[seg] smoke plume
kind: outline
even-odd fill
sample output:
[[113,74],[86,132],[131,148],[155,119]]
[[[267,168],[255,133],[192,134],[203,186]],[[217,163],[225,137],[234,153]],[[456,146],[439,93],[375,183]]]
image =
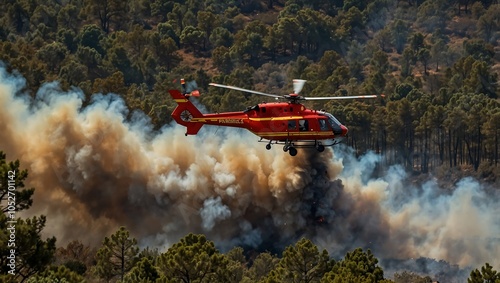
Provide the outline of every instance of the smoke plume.
[[497,190],[488,191],[474,179],[463,179],[451,190],[440,189],[432,179],[420,187],[409,184],[404,170],[398,166],[390,167],[382,177],[371,177],[381,157],[370,152],[358,159],[345,147],[339,146],[321,153],[301,149],[296,157],[291,157],[276,146],[269,151],[251,134],[243,130],[205,128],[196,136],[184,137],[184,128],[176,125],[167,125],[159,131],[153,131],[149,118],[141,112],[130,113],[122,99],[115,94],[94,94],[89,105],[83,106],[83,93],[78,89],[62,92],[56,83],[48,83],[41,87],[34,98],[24,93],[25,83],[21,76],[9,74],[2,68],[0,72],[0,149],[5,151],[9,159],[20,159],[22,165],[29,170],[28,187],[35,187],[34,206],[26,213],[47,215],[46,235],[56,235],[60,246],[74,239],[97,246],[120,226],[126,226],[142,246],[166,248],[188,233],[203,233],[223,251],[238,245],[251,249],[277,251],[305,236],[338,258],[356,247],[370,248],[378,258],[404,259],[428,257],[464,266],[479,266],[487,262],[498,268],[500,264],[500,198]]

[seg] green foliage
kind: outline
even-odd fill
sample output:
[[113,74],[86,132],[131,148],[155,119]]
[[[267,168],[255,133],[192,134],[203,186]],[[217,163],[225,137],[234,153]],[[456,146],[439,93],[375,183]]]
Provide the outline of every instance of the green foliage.
[[180,40],[181,44],[190,50],[194,51],[195,52],[199,52],[203,49],[205,48],[206,40],[206,33],[203,31],[193,26],[189,25],[183,29],[183,30],[180,36]]
[[414,88],[414,86],[408,83],[401,83],[396,86],[394,95],[393,95],[389,98],[392,100],[398,100],[407,96]]
[[217,15],[211,12],[207,11],[198,11],[197,17],[198,25],[197,27],[202,31],[204,32],[208,39],[210,37],[213,30],[220,25],[218,21]]
[[412,49],[414,52],[418,52],[419,49],[424,48],[425,48],[425,44],[424,40],[425,38],[423,34],[421,33],[416,33],[411,37],[410,44],[410,45]]
[[58,72],[57,69],[65,58],[68,51],[65,45],[61,43],[57,42],[53,42],[44,46],[37,51],[37,55],[39,59],[45,63],[50,71]]
[[137,283],[140,282],[154,282],[160,277],[158,269],[153,263],[154,262],[145,256],[141,261],[138,262],[124,278],[123,282]]
[[486,264],[480,268],[482,269],[475,269],[471,271],[470,276],[467,280],[468,283],[496,283],[500,282],[500,273],[499,273],[495,270],[493,268],[489,263],[484,263]]
[[59,27],[63,27],[68,29],[72,31],[76,31],[79,25],[79,11],[78,7],[72,4],[68,4],[60,8],[58,15],[57,13],[57,24]]
[[497,5],[491,5],[486,11],[486,13],[482,13],[477,22],[477,26],[478,30],[482,37],[486,42],[492,42],[498,34],[498,30],[500,29],[500,5],[496,4]]
[[95,19],[99,21],[101,29],[106,33],[109,33],[111,28],[117,29],[123,26],[125,21],[127,20],[128,5],[128,1],[112,0],[88,0],[88,6],[85,7],[85,13],[88,18]]
[[[46,222],[46,216],[42,216],[23,219],[15,217],[18,212],[29,208],[32,204],[32,196],[35,189],[24,189],[24,182],[28,176],[27,170],[20,170],[20,163],[18,160],[7,163],[5,154],[0,151],[0,176],[2,176],[0,187],[1,192],[2,214],[0,214],[0,253],[1,257],[0,261],[1,265],[0,269],[2,274],[7,274],[11,268],[7,265],[11,262],[8,257],[12,255],[12,251],[15,251],[15,278],[18,280],[24,280],[35,274],[42,271],[52,262],[55,250],[56,237],[54,237],[43,240],[41,234]],[[12,204],[12,190],[9,190],[9,186],[15,188],[15,205]],[[15,229],[15,234],[11,233],[12,229]],[[13,239],[11,235],[15,235]]]
[[154,16],[160,17],[160,21],[163,22],[166,20],[167,13],[172,10],[174,4],[170,1],[160,0],[155,0],[150,2],[151,15]]
[[417,22],[426,32],[432,32],[436,30],[444,30],[446,26],[446,22],[450,19],[447,13],[447,1],[443,0],[439,0],[435,1],[425,1],[418,7]]
[[222,27],[218,27],[213,30],[213,31],[210,36],[210,43],[217,48],[222,47],[228,47],[232,45],[233,41],[233,36],[228,29]]
[[188,234],[164,253],[160,256],[158,266],[162,275],[173,282],[211,282],[215,278],[227,278],[230,274],[224,273],[223,269],[228,263],[228,259],[223,256],[215,247],[213,242],[207,240],[204,235]]
[[464,44],[465,57],[467,56],[471,56],[476,60],[482,60],[480,61],[490,62],[493,57],[495,53],[493,46],[481,40],[465,40],[463,46]]
[[401,53],[404,49],[405,44],[406,44],[409,31],[409,23],[406,22],[400,19],[398,19],[393,23],[392,34],[392,41],[398,53]]
[[128,231],[125,227],[119,227],[121,228],[109,237],[105,237],[102,247],[97,251],[96,260],[97,275],[101,278],[109,280],[119,275],[121,280],[123,281],[125,274],[134,266],[138,252],[137,241],[135,238],[131,238]]
[[408,47],[404,49],[402,56],[400,60],[401,68],[401,75],[404,79],[412,74],[412,68],[414,64],[414,56],[415,58],[414,51],[410,48]]
[[252,264],[252,265],[248,270],[246,274],[246,278],[247,278],[252,282],[258,282],[263,279],[274,269],[275,269],[279,262],[279,258],[273,255],[268,252],[264,252],[259,254],[255,259]]
[[[25,278],[44,270],[46,266],[52,262],[55,251],[56,238],[54,237],[43,240],[41,234],[46,222],[46,217],[42,215],[43,216],[24,219],[18,219],[16,225],[16,244],[17,266],[21,267],[21,269],[17,271],[20,278]],[[7,227],[1,224],[1,229],[5,232]],[[5,254],[5,250],[2,248],[2,254]],[[5,223],[3,219],[0,222]]]
[[42,272],[38,275],[31,277],[26,282],[51,282],[49,283],[56,282],[75,282],[73,283],[85,282],[84,278],[80,275],[75,272],[64,266],[57,267],[53,266]]
[[444,61],[443,56],[444,55],[449,52],[448,51],[448,47],[443,39],[439,38],[433,43],[433,44],[430,51],[430,55],[435,63],[436,63],[436,67],[435,71],[438,72],[440,63]]
[[97,25],[92,24],[90,25],[85,25],[82,29],[78,35],[80,45],[92,48],[99,52],[100,54],[104,54],[104,51],[100,41],[103,39],[104,35]]
[[84,275],[89,268],[93,265],[95,250],[85,245],[78,240],[74,240],[69,243],[66,247],[61,247],[56,250],[55,257],[55,264],[59,265],[63,265],[72,271],[80,275]]
[[287,247],[283,253],[283,256],[276,268],[270,272],[270,274],[266,280],[266,282],[319,282],[325,273],[329,271],[334,262],[329,259],[328,253],[325,249],[320,253],[316,245],[314,245],[309,239],[302,238],[293,246]]
[[10,220],[15,220],[8,217],[14,214],[9,214],[8,211],[14,211],[18,212],[30,208],[33,202],[32,197],[35,188],[25,189],[23,188],[25,187],[24,182],[28,176],[28,170],[20,170],[20,164],[19,160],[13,161],[7,163],[6,156],[1,150],[0,153],[0,176],[2,176],[0,183],[0,200],[2,204],[8,204],[8,192],[9,182],[15,184],[15,196],[16,200],[15,205],[15,209],[10,210],[8,206],[4,205],[0,206],[3,213]]
[[237,283],[242,281],[244,274],[246,270],[246,259],[243,253],[244,252],[243,248],[239,247],[235,247],[228,252],[224,255],[227,260],[227,264],[225,268],[221,268],[216,277],[219,282],[232,282]]
[[148,54],[145,60],[144,60],[147,66],[151,66],[152,71],[151,75],[154,75],[156,68],[165,70],[170,71],[179,64],[182,59],[181,57],[177,55],[178,48],[176,43],[173,38],[167,37],[162,39],[156,32],[151,37],[152,44],[151,48],[154,56]]
[[233,64],[229,51],[230,51],[228,47],[223,46],[219,46],[213,50],[212,55],[213,62],[213,66],[217,68],[223,73],[228,74],[231,70],[233,66]]
[[63,266],[70,270],[71,271],[79,275],[83,275],[86,273],[87,269],[86,265],[83,262],[70,260],[70,261],[65,262]]
[[109,61],[115,69],[123,74],[125,84],[137,83],[142,81],[142,73],[138,70],[137,66],[133,65],[133,64],[124,46],[118,45],[108,50],[108,59]]
[[341,38],[344,37],[357,37],[359,31],[364,29],[365,22],[362,14],[361,10],[356,7],[357,6],[353,6],[346,12],[339,15],[337,20],[338,22],[338,32]]
[[358,248],[353,251],[347,253],[343,260],[337,262],[329,272],[323,277],[322,282],[333,282],[337,283],[344,282],[380,282],[384,280],[382,268],[377,265],[378,259],[368,249],[365,253],[361,248]]
[[150,261],[155,262],[160,255],[160,254],[157,248],[156,249],[152,249],[148,247],[146,247],[146,248],[140,251],[137,257],[141,260],[145,258],[148,258]]
[[485,61],[475,59],[472,55],[466,57],[462,57],[457,63],[455,63],[451,72],[450,87],[456,91],[462,91],[486,94],[492,98],[496,98],[497,95],[495,89],[496,80],[497,80],[496,76],[490,73],[489,67]]
[[427,48],[422,48],[418,50],[417,57],[418,59],[422,64],[424,68],[424,74],[428,74],[427,70],[428,62],[430,58],[430,50]]
[[395,273],[394,278],[394,283],[432,283],[432,279],[430,277],[426,276],[427,277],[420,276],[412,272],[409,272],[405,271],[401,273]]
[[227,252],[226,255],[228,258],[229,259],[235,262],[237,262],[241,264],[245,264],[246,263],[246,259],[244,255],[244,251],[242,247],[234,247],[234,248]]

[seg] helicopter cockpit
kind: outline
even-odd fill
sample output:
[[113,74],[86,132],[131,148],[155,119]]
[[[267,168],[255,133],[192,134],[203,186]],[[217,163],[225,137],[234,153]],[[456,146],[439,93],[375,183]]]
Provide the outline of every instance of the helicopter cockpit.
[[328,118],[328,123],[329,123],[335,135],[342,135],[344,132],[343,128],[345,128],[333,115],[327,112],[323,111],[318,111],[318,113]]

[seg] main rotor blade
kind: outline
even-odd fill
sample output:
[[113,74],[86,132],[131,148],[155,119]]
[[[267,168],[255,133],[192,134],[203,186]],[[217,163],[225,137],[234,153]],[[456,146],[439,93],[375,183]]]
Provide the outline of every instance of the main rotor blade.
[[224,88],[236,90],[244,92],[246,92],[261,95],[276,98],[283,98],[282,96],[271,94],[261,92],[257,91],[251,90],[246,89],[233,86],[230,86],[213,83],[208,84],[211,86],[212,86]]
[[347,96],[329,97],[304,97],[305,100],[334,100],[351,99],[361,99],[376,98],[380,96],[378,95],[362,95],[360,96]]
[[299,94],[303,87],[306,81],[307,80],[298,79],[294,79],[293,82],[294,93],[297,94]]

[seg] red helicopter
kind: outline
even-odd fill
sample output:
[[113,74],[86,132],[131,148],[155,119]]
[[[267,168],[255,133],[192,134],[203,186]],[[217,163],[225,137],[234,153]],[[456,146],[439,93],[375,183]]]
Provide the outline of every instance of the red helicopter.
[[187,128],[185,135],[195,135],[204,124],[210,125],[245,128],[261,138],[258,142],[267,142],[266,149],[270,150],[272,144],[284,144],[283,150],[293,156],[297,154],[297,148],[314,148],[320,152],[324,152],[325,146],[332,146],[339,143],[339,139],[347,135],[348,129],[337,120],[333,115],[322,110],[308,109],[298,101],[306,100],[322,100],[368,98],[377,98],[377,95],[334,97],[305,97],[298,95],[306,80],[293,79],[294,90],[292,94],[282,96],[236,87],[212,83],[208,85],[261,95],[274,98],[278,100],[285,100],[285,102],[278,102],[260,103],[243,111],[208,114],[203,114],[189,101],[190,96],[200,96],[197,90],[191,92],[186,90],[185,82],[181,78],[182,92],[178,90],[169,90],[170,95],[178,105],[173,111],[172,116],[177,123]]

